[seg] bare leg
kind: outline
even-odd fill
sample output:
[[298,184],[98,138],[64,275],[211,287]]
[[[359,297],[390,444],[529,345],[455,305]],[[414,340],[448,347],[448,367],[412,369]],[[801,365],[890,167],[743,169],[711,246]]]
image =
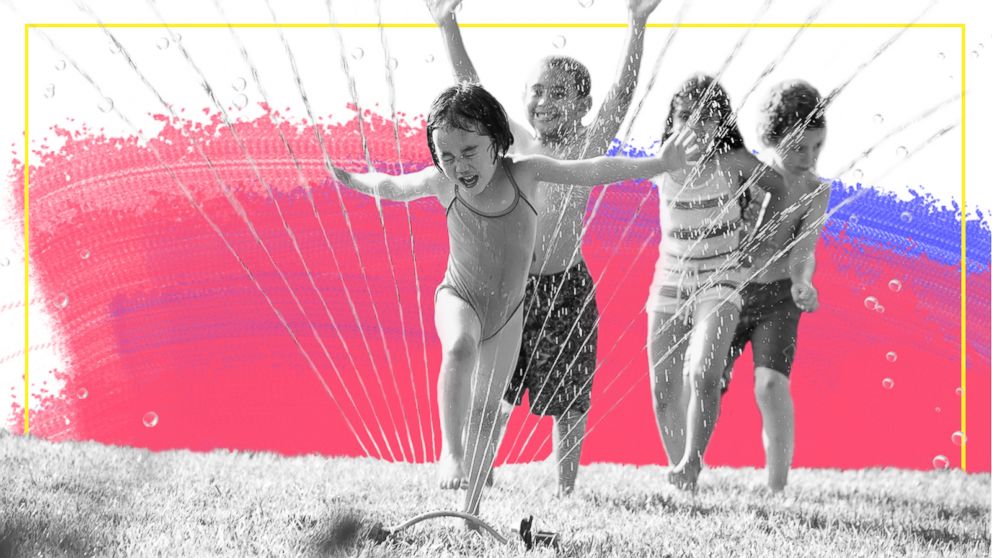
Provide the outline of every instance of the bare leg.
[[777,371],[763,367],[757,367],[755,371],[755,395],[762,415],[763,425],[762,435],[766,456],[769,488],[775,493],[785,488],[792,461],[794,448],[794,411],[790,388],[789,378]]
[[690,328],[680,319],[671,320],[672,314],[653,312],[648,317],[649,351],[649,358],[652,373],[650,377],[654,412],[659,431],[669,464],[674,465],[678,463],[684,454],[685,442],[685,424],[689,392],[683,380],[683,371],[687,342],[677,344],[678,340],[688,334]]
[[518,356],[522,330],[522,312],[518,310],[509,323],[493,338],[482,343],[479,349],[479,365],[472,395],[473,401],[469,417],[466,456],[468,487],[463,511],[478,515],[484,482],[491,470],[497,448],[498,436],[498,420],[502,398]]
[[739,318],[739,309],[728,303],[704,302],[698,305],[687,352],[686,371],[691,387],[691,395],[687,415],[686,448],[681,460],[669,474],[669,482],[681,488],[694,489],[702,464],[702,459],[719,415],[720,395],[720,384],[733,334]]
[[464,460],[465,454],[464,437],[470,394],[471,377],[478,364],[478,340],[480,336],[480,325],[476,314],[468,304],[446,289],[438,291],[435,309],[435,322],[442,349],[442,361],[438,384],[438,399],[442,438],[442,447],[439,461],[438,478],[441,489],[457,489],[465,483]]
[[563,414],[555,418],[555,427],[553,433],[553,441],[558,471],[558,496],[566,496],[572,493],[575,484],[587,422],[587,413],[574,409],[570,409]]

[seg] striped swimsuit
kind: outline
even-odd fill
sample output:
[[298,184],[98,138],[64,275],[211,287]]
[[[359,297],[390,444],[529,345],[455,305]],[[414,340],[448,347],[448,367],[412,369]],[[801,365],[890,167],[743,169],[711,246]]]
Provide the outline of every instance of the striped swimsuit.
[[685,187],[665,172],[656,181],[659,190],[660,216],[663,232],[655,271],[646,310],[668,314],[683,314],[688,321],[699,303],[726,301],[740,309],[743,303],[738,290],[745,277],[738,260],[738,252],[745,230],[739,205],[734,197],[736,190],[733,182],[717,163],[715,171],[708,177],[697,179],[695,184]]
[[497,213],[486,213],[474,208],[462,198],[456,184],[455,195],[446,212],[449,242],[449,259],[444,277],[436,292],[447,289],[469,305],[478,317],[481,327],[481,342],[496,337],[522,305],[527,277],[531,265],[536,234],[537,212],[520,190],[504,161],[503,168],[514,190],[514,199],[506,209]]

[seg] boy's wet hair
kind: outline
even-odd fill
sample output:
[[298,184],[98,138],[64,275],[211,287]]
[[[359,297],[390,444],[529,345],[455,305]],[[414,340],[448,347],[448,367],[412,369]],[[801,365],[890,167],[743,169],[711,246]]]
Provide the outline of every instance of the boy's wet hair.
[[727,91],[713,77],[703,74],[696,74],[687,79],[674,94],[671,99],[665,125],[662,142],[666,141],[673,133],[675,107],[676,101],[680,100],[691,105],[694,113],[697,109],[699,102],[705,100],[706,104],[698,116],[702,117],[716,113],[720,120],[717,135],[714,140],[716,152],[723,153],[745,146],[740,130],[735,122],[731,123],[733,111]]
[[826,128],[825,107],[823,99],[817,90],[807,82],[800,80],[790,80],[781,83],[772,88],[759,111],[758,133],[761,141],[766,145],[774,147],[791,134],[794,135],[801,130]]
[[581,98],[589,96],[591,92],[591,76],[587,67],[576,59],[566,56],[557,55],[545,57],[540,63],[541,67],[564,71],[571,75],[575,86],[577,96]]
[[435,166],[440,170],[440,162],[434,145],[433,132],[437,129],[452,128],[476,133],[487,136],[491,139],[491,153],[494,163],[504,156],[513,142],[513,137],[505,111],[500,103],[480,85],[471,83],[461,83],[444,90],[433,102],[428,116],[426,129],[428,146]]

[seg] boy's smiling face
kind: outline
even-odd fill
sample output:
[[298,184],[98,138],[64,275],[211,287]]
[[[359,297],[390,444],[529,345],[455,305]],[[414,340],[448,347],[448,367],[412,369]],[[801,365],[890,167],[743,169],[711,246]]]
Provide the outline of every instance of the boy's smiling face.
[[474,131],[469,131],[451,127],[444,127],[433,130],[433,140],[442,172],[450,179],[463,188],[471,190],[481,185],[483,187],[472,193],[480,193],[491,182],[496,171],[496,162],[493,158],[494,148],[490,137]]
[[581,126],[581,121],[592,105],[589,96],[580,97],[574,74],[566,69],[555,67],[550,67],[545,63],[541,63],[533,71],[527,83],[524,95],[524,102],[528,120],[540,138],[560,141],[570,134],[574,134]]

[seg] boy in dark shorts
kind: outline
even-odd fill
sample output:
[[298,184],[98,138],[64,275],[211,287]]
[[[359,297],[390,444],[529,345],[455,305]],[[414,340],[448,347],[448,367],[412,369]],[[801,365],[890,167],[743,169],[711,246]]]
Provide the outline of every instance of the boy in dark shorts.
[[[557,462],[559,494],[568,494],[573,490],[580,456],[591,389],[591,377],[596,365],[596,326],[598,315],[593,281],[583,261],[580,247],[585,214],[591,189],[576,190],[569,185],[548,184],[534,204],[539,209],[536,247],[527,285],[524,332],[518,363],[504,400],[509,404],[519,404],[524,391],[528,391],[532,413],[555,416],[554,453]],[[511,121],[515,152],[522,155],[540,154],[562,159],[582,159],[605,154],[614,139],[631,102],[640,68],[646,21],[661,0],[627,0],[630,27],[616,82],[607,94],[596,116],[587,126],[582,121],[592,107],[589,70],[581,63],[564,55],[542,58],[528,76],[523,98],[530,130]],[[461,0],[432,0],[427,3],[441,31],[457,81],[479,82],[479,77],[465,49],[454,12]],[[504,428],[512,407],[502,412],[500,428]]]
[[[789,380],[797,345],[798,322],[802,311],[815,311],[819,304],[816,290],[811,283],[815,265],[814,250],[822,227],[831,189],[815,175],[815,165],[825,139],[826,127],[822,100],[816,89],[803,81],[787,81],[774,87],[761,109],[758,130],[761,141],[771,149],[769,165],[783,176],[781,191],[773,191],[753,197],[755,204],[767,203],[761,223],[756,230],[755,240],[743,249],[753,255],[752,272],[757,273],[744,288],[742,295],[744,303],[731,347],[724,382],[724,392],[729,386],[730,370],[747,343],[751,342],[755,371],[755,394],[762,416],[769,489],[775,492],[784,490],[792,460],[794,445],[794,413]],[[788,249],[787,257],[775,255]]]

